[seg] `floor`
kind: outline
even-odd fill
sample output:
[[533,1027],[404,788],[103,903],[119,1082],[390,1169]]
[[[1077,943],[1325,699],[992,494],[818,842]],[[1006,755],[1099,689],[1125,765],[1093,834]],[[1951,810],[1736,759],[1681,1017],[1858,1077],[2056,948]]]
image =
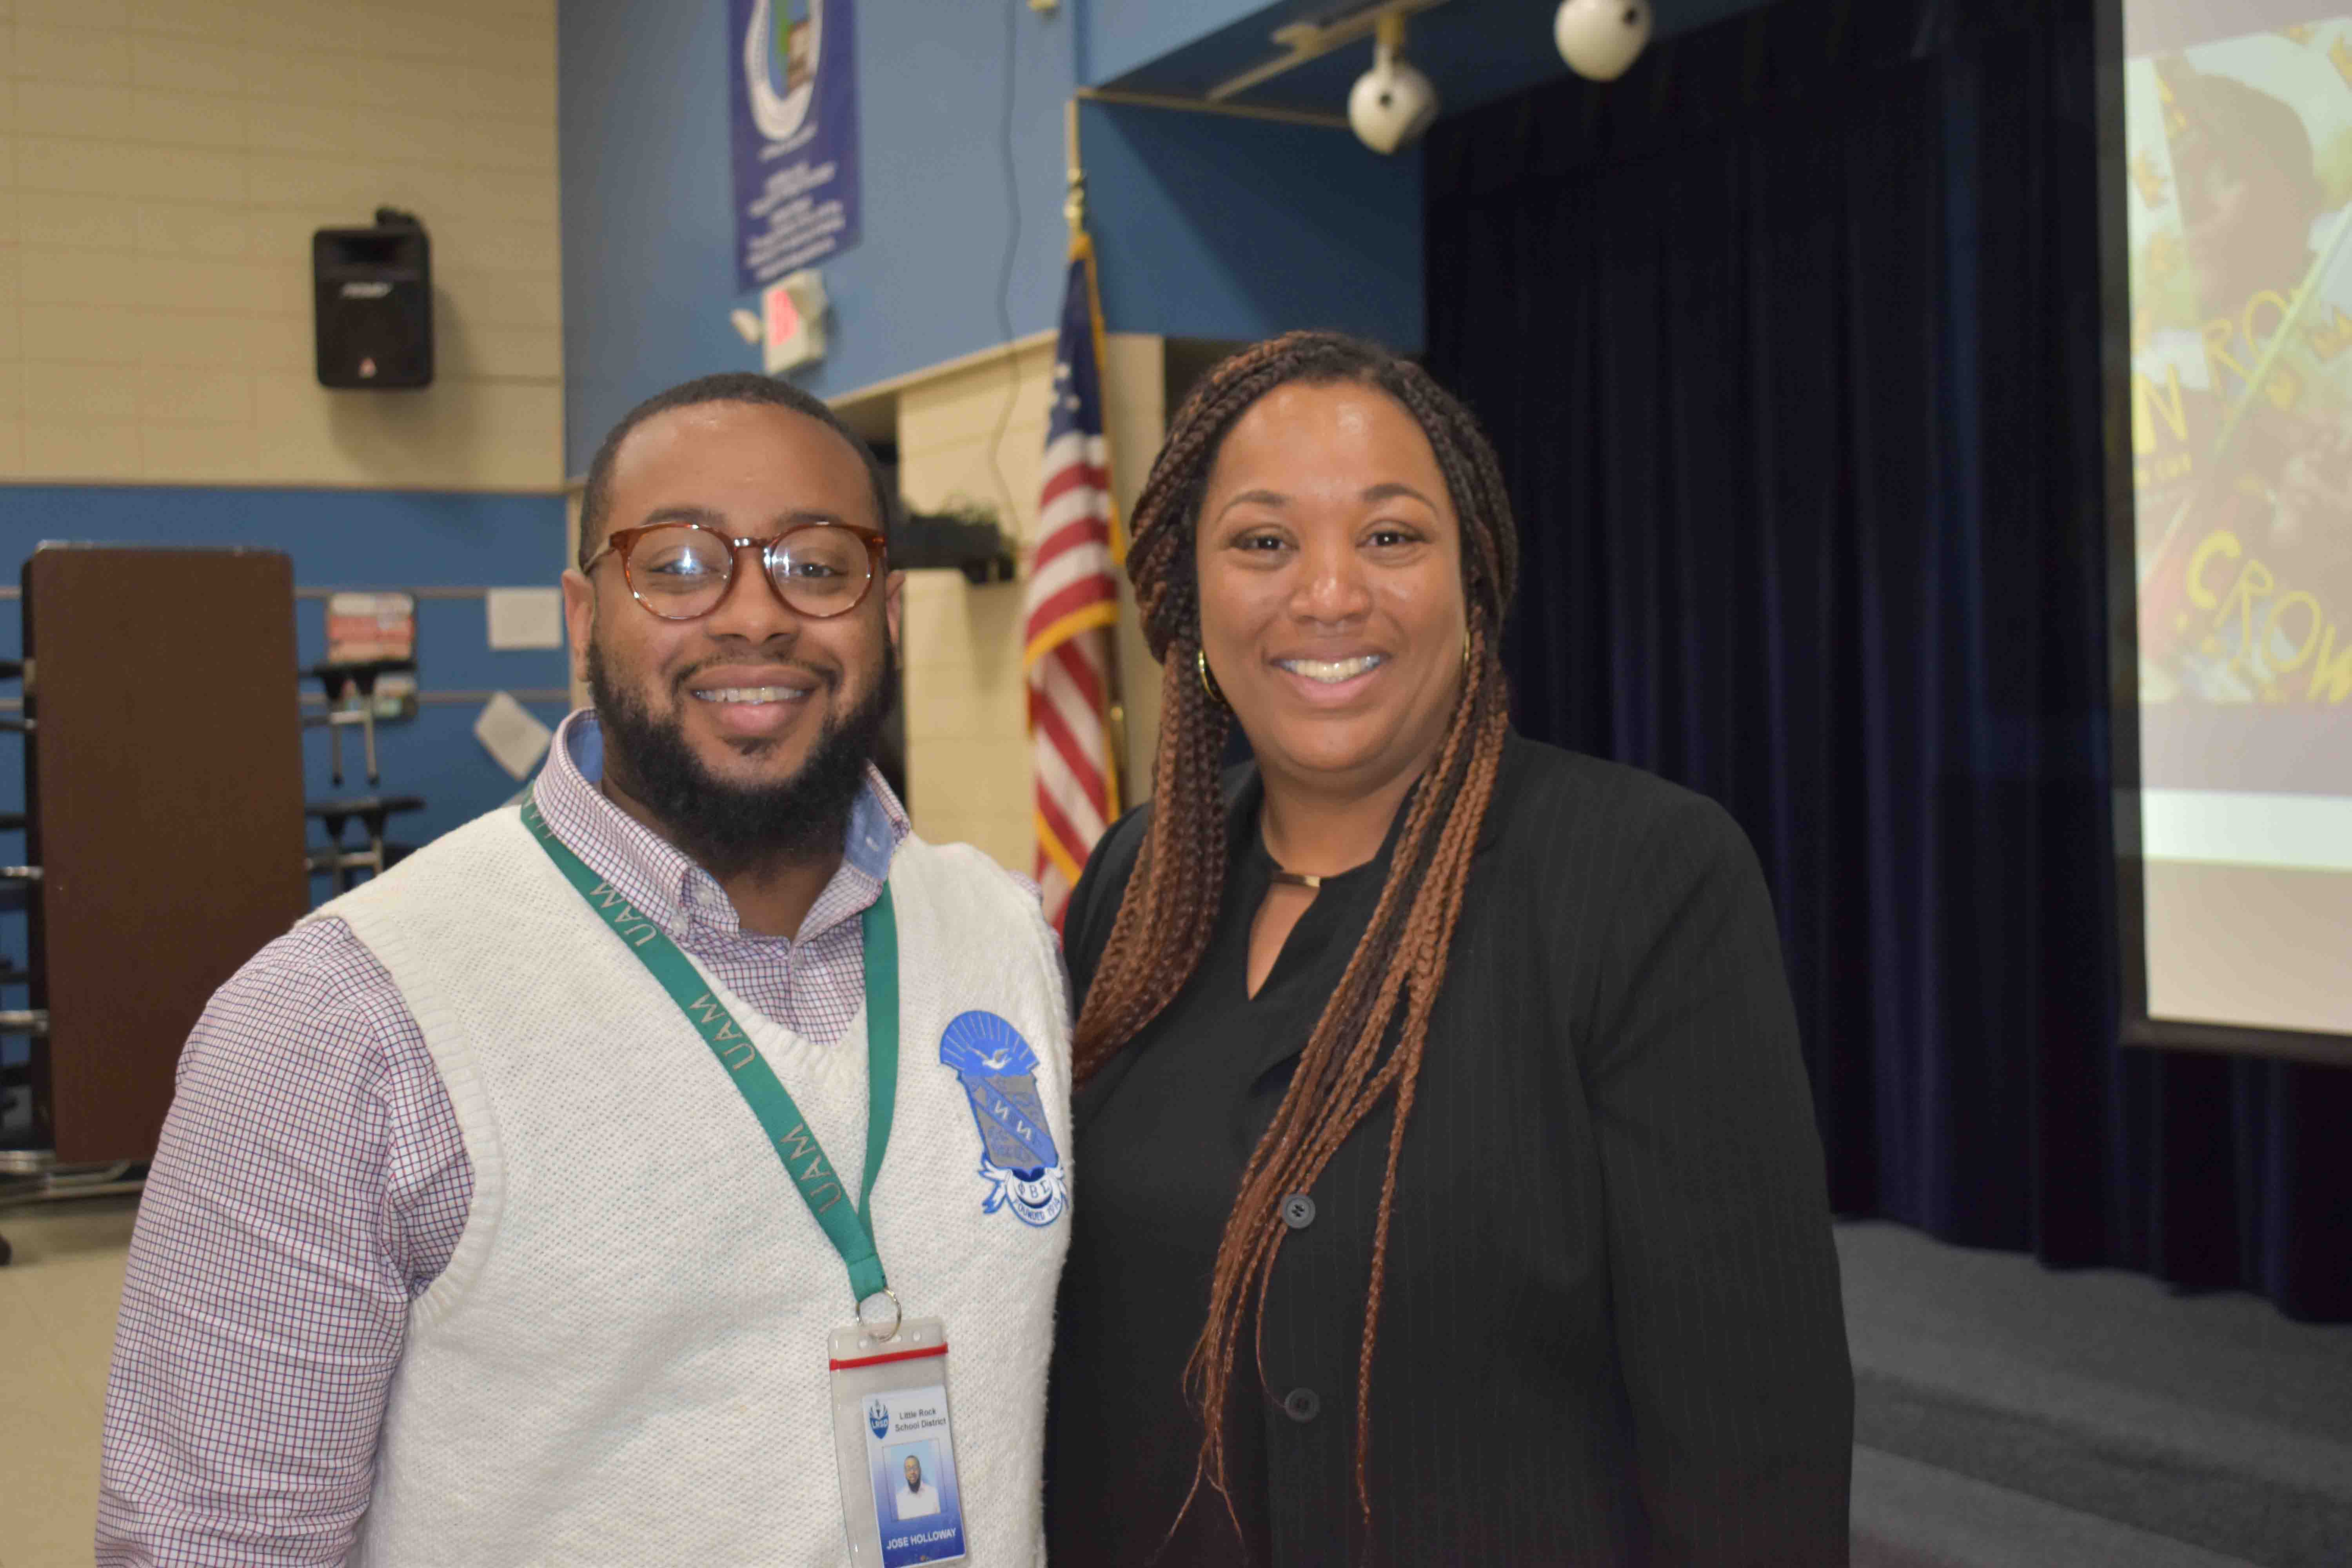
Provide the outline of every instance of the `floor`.
[[[1853,1568],[2297,1568],[2352,1562],[2352,1329],[2294,1324],[2247,1296],[2182,1297],[2140,1277],[2104,1270],[2054,1274],[2019,1256],[1953,1249],[1890,1224],[1838,1228],[1858,1392]],[[16,1260],[0,1270],[0,1568],[56,1568],[89,1563],[106,1368],[135,1204],[110,1198],[0,1211]]]
[[2182,1295],[2142,1276],[2105,1269],[2056,1273],[2021,1255],[1953,1248],[1892,1223],[1842,1224],[1837,1233],[1857,1395],[1853,1568],[1990,1568],[2009,1564],[2098,1568],[2347,1568],[2352,1553],[2352,1326],[2296,1324],[2251,1295]]
[[136,1200],[121,1197],[0,1210],[0,1231],[15,1248],[14,1262],[0,1270],[0,1568],[63,1568],[91,1563],[105,1381]]

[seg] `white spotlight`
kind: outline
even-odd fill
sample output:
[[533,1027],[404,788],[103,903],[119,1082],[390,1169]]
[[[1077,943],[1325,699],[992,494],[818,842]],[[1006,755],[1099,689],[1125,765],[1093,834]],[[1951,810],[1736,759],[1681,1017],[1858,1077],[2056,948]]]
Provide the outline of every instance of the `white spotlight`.
[[1554,35],[1557,47],[1567,64],[1580,76],[1600,82],[1612,81],[1623,74],[1644,47],[1653,30],[1650,0],[1562,0],[1555,17]]
[[1373,67],[1356,80],[1349,99],[1349,117],[1353,131],[1364,143],[1377,152],[1389,155],[1417,140],[1437,116],[1439,102],[1435,89],[1424,74],[1401,57],[1405,22],[1400,14],[1389,13],[1379,19]]

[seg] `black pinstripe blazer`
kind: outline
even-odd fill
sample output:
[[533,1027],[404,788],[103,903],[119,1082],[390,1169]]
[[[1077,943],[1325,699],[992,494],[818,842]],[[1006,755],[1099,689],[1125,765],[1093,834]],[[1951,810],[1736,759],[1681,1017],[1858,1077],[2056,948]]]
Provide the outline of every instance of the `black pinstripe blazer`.
[[[1313,1221],[1286,1234],[1265,1306],[1263,1458],[1272,1549],[1282,1568],[1338,1563],[1844,1564],[1853,1401],[1822,1158],[1769,898],[1750,847],[1730,817],[1707,800],[1637,771],[1511,737],[1476,858],[1405,1138],[1373,1381],[1370,1523],[1359,1514],[1353,1472],[1356,1370],[1389,1115],[1357,1129],[1311,1192]],[[1105,1355],[1099,1335],[1074,1354],[1071,1323],[1118,1319],[1116,1302],[1073,1300],[1066,1284],[1048,1518],[1056,1568],[1104,1560],[1106,1508],[1171,1518],[1191,1469],[1071,1489],[1070,1475],[1118,1476],[1098,1458],[1135,1443],[1105,1412],[1165,1413],[1167,1351]],[[1144,834],[1139,810],[1105,836],[1073,903],[1066,933],[1073,980],[1084,995]],[[1079,1091],[1080,1137],[1151,1036]],[[1117,1291],[1202,1293],[1200,1279],[1120,1279]],[[1255,821],[1256,779],[1243,770],[1234,809]],[[1154,1368],[1151,1386],[1121,1387],[1127,1367]],[[1079,1165],[1076,1202],[1103,1173]],[[1090,1380],[1084,1398],[1065,1398],[1070,1377]],[[1190,1457],[1192,1437],[1158,1447]]]

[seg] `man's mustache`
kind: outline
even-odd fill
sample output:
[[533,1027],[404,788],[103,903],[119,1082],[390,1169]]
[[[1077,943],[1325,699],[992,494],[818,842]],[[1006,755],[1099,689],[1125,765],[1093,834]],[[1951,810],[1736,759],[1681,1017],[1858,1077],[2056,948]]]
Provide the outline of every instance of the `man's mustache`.
[[682,692],[705,672],[712,668],[750,669],[770,669],[796,672],[812,678],[828,690],[839,687],[842,677],[840,670],[798,660],[715,655],[696,663],[674,680],[674,688]]

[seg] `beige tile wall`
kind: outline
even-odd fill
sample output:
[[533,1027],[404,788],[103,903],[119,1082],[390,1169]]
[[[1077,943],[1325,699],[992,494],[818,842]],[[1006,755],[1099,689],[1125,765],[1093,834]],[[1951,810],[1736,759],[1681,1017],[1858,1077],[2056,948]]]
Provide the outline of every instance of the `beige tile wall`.
[[[1107,432],[1114,459],[1114,481],[1123,525],[1132,517],[1134,503],[1163,440],[1171,408],[1167,402],[1166,340],[1153,336],[1120,334],[1108,336],[1107,349]],[[1148,799],[1160,711],[1160,668],[1152,659],[1138,622],[1132,591],[1121,571],[1119,583],[1121,602],[1118,638],[1122,716],[1122,810]]]
[[[905,695],[910,803],[918,832],[935,841],[970,841],[1024,875],[1034,871],[1031,785],[1021,652],[1022,589],[1019,583],[974,589],[953,571],[910,572],[904,598]],[[939,508],[961,498],[986,504],[1015,520],[1024,548],[1033,544],[1053,351],[1049,342],[919,382],[898,393],[898,434],[901,491],[916,508]],[[1106,399],[1116,483],[1123,507],[1131,503],[1164,428],[1160,340],[1121,333],[1109,339]],[[1122,634],[1122,683],[1129,713],[1126,747],[1129,779],[1139,780],[1137,758],[1147,758],[1157,714],[1157,674],[1131,630],[1131,606]]]
[[[562,476],[562,366],[556,157],[554,0],[0,0],[0,479],[354,485],[380,487],[554,489]],[[316,227],[365,225],[379,204],[415,212],[433,239],[436,383],[423,392],[328,392],[314,381],[310,239]]]

